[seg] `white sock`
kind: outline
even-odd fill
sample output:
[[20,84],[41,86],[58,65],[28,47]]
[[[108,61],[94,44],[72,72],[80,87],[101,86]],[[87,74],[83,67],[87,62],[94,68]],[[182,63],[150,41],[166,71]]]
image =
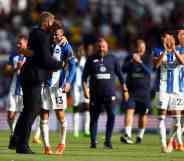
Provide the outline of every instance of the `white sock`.
[[137,136],[142,139],[144,135],[145,129],[146,128],[141,128],[141,130],[140,128]]
[[166,131],[165,120],[165,116],[161,116],[161,118],[159,120],[159,125],[158,123],[159,128],[160,136],[161,145],[165,147],[167,146],[166,139]]
[[61,144],[65,144],[66,140],[67,126],[67,121],[66,120],[61,124],[60,133],[60,142]]
[[13,119],[9,119],[7,120],[10,130],[10,136],[13,136],[13,134],[15,127],[16,123],[16,119],[12,120]]
[[176,117],[175,120],[176,118],[176,122],[175,126],[177,127],[176,132],[176,137],[179,144],[182,145],[183,143],[182,139],[182,135],[181,122],[181,117]]
[[41,120],[41,124],[39,125],[41,125],[41,129],[43,140],[45,147],[49,147],[50,146],[49,137],[49,133],[48,120]]
[[73,119],[74,123],[74,134],[77,133],[79,133],[79,113],[77,112],[78,113],[74,113],[74,121]]
[[36,127],[34,137],[39,139],[40,137],[40,132],[41,134],[40,127],[40,119],[39,115],[36,119]]
[[125,127],[125,134],[129,136],[127,137],[130,137],[131,139],[132,131],[132,127]]
[[85,111],[84,114],[84,130],[86,134],[87,134],[91,133],[89,132],[90,130],[89,131],[90,123],[90,115],[89,111]]

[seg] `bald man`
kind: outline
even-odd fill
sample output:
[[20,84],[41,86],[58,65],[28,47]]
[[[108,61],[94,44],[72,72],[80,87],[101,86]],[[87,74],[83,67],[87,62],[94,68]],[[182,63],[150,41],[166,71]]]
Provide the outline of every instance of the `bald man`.
[[15,142],[16,152],[26,154],[33,154],[33,153],[28,144],[32,125],[37,115],[39,115],[42,107],[41,91],[43,83],[47,81],[50,71],[54,71],[63,68],[63,62],[55,60],[52,56],[50,49],[50,34],[49,32],[54,22],[54,15],[48,12],[42,12],[40,16],[40,21],[37,27],[33,28],[29,35],[28,47],[32,53],[32,56],[28,57],[26,62],[23,66],[20,75],[20,79],[22,87],[23,93],[23,103],[24,107],[22,113],[21,113],[16,125],[13,137],[12,138],[12,142]]
[[[108,44],[106,40],[102,38],[100,38],[97,42],[96,50],[97,52],[93,55],[88,58],[84,68],[83,75],[82,79],[83,83],[84,96],[87,98],[90,98],[90,135],[91,143],[90,147],[92,148],[96,148],[97,125],[98,120],[99,116],[102,111],[102,109],[105,109],[107,113],[107,120],[105,137],[104,148],[111,149],[112,149],[111,137],[114,125],[115,115],[115,106],[116,102],[115,87],[115,77],[116,75],[119,79],[119,80],[122,85],[122,90],[126,89],[125,85],[124,84],[123,75],[118,61],[114,55],[110,54],[108,48]],[[88,88],[87,81],[89,77],[89,90]]]

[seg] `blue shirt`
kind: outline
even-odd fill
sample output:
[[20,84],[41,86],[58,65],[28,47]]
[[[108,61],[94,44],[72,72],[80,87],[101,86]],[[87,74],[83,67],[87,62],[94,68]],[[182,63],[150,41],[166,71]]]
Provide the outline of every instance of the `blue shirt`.
[[49,76],[48,83],[50,87],[57,87],[62,88],[62,87],[64,84],[64,82],[70,83],[71,84],[74,79],[75,75],[76,68],[75,57],[74,57],[72,48],[70,44],[68,43],[66,43],[61,45],[57,44],[52,46],[53,48],[53,58],[54,58],[58,61],[64,62],[63,63],[63,68],[66,68],[66,72],[65,69],[61,69],[54,72]]
[[[22,93],[20,81],[20,70],[17,70],[13,75],[13,76],[10,87],[10,92],[13,94],[18,95],[22,95]],[[9,57],[9,61],[8,63],[13,66],[14,69],[18,68],[17,67],[17,62],[21,61],[24,62],[26,61],[26,57],[15,52],[12,52]]]
[[[183,84],[184,74],[183,70],[184,71],[183,65],[178,61],[174,53],[172,52],[167,52],[163,57],[162,64],[161,62],[160,68],[160,72],[159,87],[159,91],[170,93],[179,93],[184,91]],[[154,53],[154,57],[157,58],[160,56],[161,52],[165,51],[164,50],[160,48],[158,49],[156,48]],[[177,52],[179,52],[181,55],[181,50],[182,49],[176,48]]]

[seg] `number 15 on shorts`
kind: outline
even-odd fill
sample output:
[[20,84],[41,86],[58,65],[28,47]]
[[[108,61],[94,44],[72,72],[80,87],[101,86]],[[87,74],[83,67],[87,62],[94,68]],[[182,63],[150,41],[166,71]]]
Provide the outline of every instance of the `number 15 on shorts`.
[[61,96],[57,97],[56,98],[56,103],[59,104],[63,104],[63,97]]

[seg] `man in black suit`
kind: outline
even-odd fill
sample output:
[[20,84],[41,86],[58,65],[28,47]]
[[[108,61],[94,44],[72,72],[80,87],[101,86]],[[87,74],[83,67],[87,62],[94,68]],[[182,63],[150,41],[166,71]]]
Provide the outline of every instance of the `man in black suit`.
[[[30,32],[28,46],[32,54],[32,55],[27,58],[27,62],[23,65],[20,76],[23,93],[23,100],[24,108],[18,120],[15,128],[14,135],[11,142],[16,142],[15,146],[16,148],[16,153],[33,154],[33,153],[28,144],[29,138],[30,138],[31,128],[36,116],[40,114],[42,104],[41,95],[42,84],[46,81],[50,72],[58,69],[62,68],[63,63],[56,60],[52,57],[50,49],[50,35],[49,31],[54,23],[54,15],[48,12],[41,12],[40,19],[38,27],[36,27]],[[21,52],[26,53],[25,50]]]

